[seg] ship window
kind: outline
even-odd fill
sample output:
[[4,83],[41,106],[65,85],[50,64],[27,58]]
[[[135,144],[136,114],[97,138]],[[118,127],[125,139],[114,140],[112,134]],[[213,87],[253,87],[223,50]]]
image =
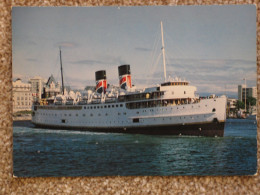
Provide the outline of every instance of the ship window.
[[71,116],[71,114],[68,115]]
[[134,118],[133,121],[133,123],[138,123],[139,122],[139,118]]
[[99,106],[97,106],[97,109],[99,109]]
[[100,107],[103,108],[103,106]]
[[75,115],[78,116],[78,114]]
[[207,107],[207,105],[204,106]]
[[86,106],[84,106],[84,109],[86,109]]
[[186,94],[186,91],[184,91],[184,94]]
[[121,105],[120,103],[120,107],[123,107],[122,103]]
[[124,115],[126,115],[126,112],[124,112]]
[[92,112],[90,115],[91,116],[93,116]]
[[108,105],[108,108],[110,108],[110,105]]
[[118,115],[121,115],[119,112]]
[[92,106],[89,108],[92,109]]
[[83,114],[83,117],[85,117],[85,114]]
[[106,104],[104,107],[105,108],[107,108]]
[[64,116],[67,116],[67,114],[64,114]]
[[139,114],[139,112],[136,112],[136,114]]
[[96,106],[94,106],[94,109],[96,109]]
[[213,107],[212,112],[215,112],[217,110],[214,108]]
[[114,105],[112,105],[112,108],[114,108]]
[[64,119],[62,119],[62,123],[65,123],[67,121]]

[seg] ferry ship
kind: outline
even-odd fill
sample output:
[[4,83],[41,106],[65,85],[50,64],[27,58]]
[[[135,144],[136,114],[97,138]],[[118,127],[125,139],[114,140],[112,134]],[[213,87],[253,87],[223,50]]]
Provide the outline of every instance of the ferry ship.
[[[160,84],[142,89],[136,89],[136,87],[132,86],[130,65],[126,64],[118,66],[119,83],[118,87],[112,86],[108,86],[107,81],[106,70],[95,71],[96,87],[95,91],[89,90],[85,96],[77,96],[73,98],[64,95],[63,75],[62,78],[62,88],[63,94],[56,97],[46,105],[33,105],[32,123],[37,127],[60,129],[81,130],[101,132],[131,133],[136,134],[167,135],[217,136],[224,137],[224,129],[226,118],[226,108],[227,100],[226,96],[222,96],[218,97],[214,95],[203,99],[196,95],[196,87],[189,84],[189,82],[178,79],[166,80],[166,71],[163,34],[163,28],[161,22],[162,45],[162,49],[165,81]],[[62,62],[61,64],[61,73],[62,71]]]

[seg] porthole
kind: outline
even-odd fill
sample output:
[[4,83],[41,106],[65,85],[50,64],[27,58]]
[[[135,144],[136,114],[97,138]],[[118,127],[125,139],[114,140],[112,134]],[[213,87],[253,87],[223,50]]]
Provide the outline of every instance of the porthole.
[[108,105],[108,108],[110,108],[110,105]]
[[99,106],[97,106],[97,109],[99,109]]
[[78,116],[78,114],[75,115]]
[[214,108],[213,107],[212,112],[215,112],[217,110]]
[[92,117],[93,115],[91,112],[90,116]]
[[84,106],[84,109],[86,109],[86,106]]
[[103,106],[100,107],[103,108]]
[[118,107],[118,105],[115,106]]
[[120,107],[123,107],[123,104],[120,104]]
[[114,105],[112,105],[112,108],[114,108]]
[[84,117],[87,115],[83,114],[83,118]]
[[107,108],[106,104],[104,107],[105,108]]
[[96,109],[96,106],[94,106],[94,109]]

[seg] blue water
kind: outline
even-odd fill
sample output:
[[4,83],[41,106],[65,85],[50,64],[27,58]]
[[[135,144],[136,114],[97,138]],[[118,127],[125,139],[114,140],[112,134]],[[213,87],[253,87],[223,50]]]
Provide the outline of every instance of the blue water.
[[120,133],[100,133],[43,129],[32,128],[30,124],[28,128],[23,125],[14,125],[13,134],[13,145],[14,175],[21,177],[50,176],[109,176],[120,175],[124,176],[131,175],[251,175],[256,173],[257,169],[257,142],[256,137],[257,129],[255,120],[235,119],[229,119],[226,124],[224,137],[211,138],[207,137],[177,136],[166,136],[119,134]]

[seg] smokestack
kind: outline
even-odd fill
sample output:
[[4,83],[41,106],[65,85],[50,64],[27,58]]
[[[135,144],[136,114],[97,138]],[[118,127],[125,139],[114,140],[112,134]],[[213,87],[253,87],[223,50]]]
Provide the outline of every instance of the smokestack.
[[107,85],[106,75],[106,71],[104,70],[99,70],[101,71],[97,71],[95,72],[96,82],[96,92],[100,93],[104,92],[102,93],[106,93]]
[[130,65],[122,65],[118,67],[119,77],[119,84],[120,88],[125,89],[126,89],[126,85],[129,88],[133,87],[132,86],[131,82],[131,78]]

